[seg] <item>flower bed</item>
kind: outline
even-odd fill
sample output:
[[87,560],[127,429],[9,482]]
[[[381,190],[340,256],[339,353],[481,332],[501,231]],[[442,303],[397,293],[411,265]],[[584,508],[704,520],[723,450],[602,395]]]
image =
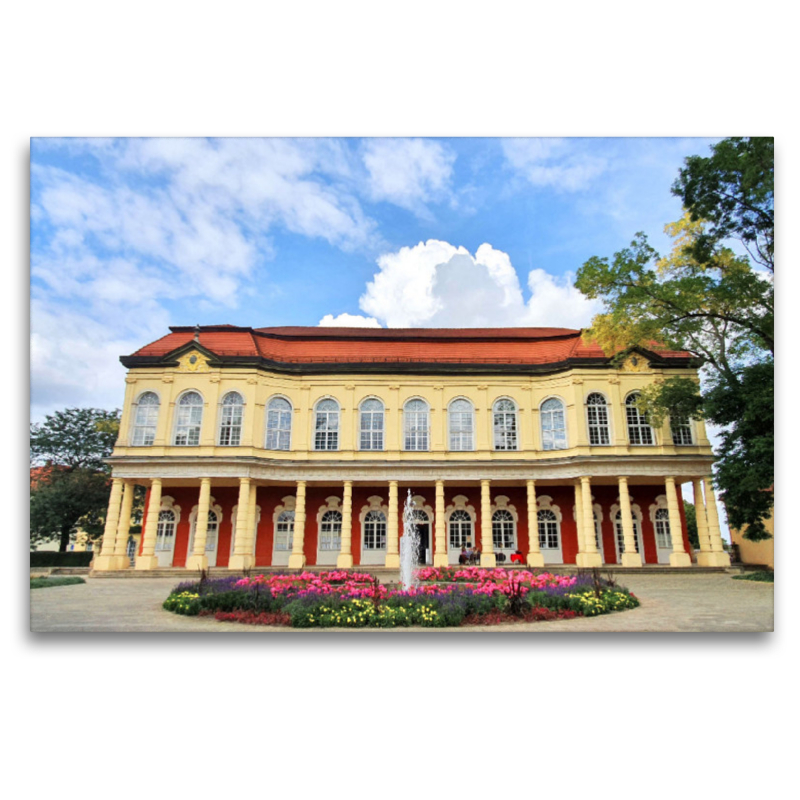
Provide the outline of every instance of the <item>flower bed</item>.
[[639,606],[638,600],[629,592],[592,575],[564,576],[524,570],[466,568],[424,569],[419,570],[420,585],[407,590],[386,586],[369,574],[342,570],[314,573],[308,572],[222,578],[179,584],[164,602],[164,609],[183,615],[212,615],[222,621],[235,621],[247,624],[288,625],[296,628],[325,627],[448,627],[571,618],[577,616],[592,616]]

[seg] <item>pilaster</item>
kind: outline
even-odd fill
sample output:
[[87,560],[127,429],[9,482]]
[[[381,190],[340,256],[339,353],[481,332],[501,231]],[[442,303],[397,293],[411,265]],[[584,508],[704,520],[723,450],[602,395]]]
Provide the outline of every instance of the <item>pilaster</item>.
[[674,567],[691,567],[691,559],[685,549],[675,481],[674,477],[667,477],[665,481],[671,537],[674,551],[670,554],[670,565]]
[[399,554],[398,491],[398,481],[389,481],[388,513],[387,526],[387,552],[385,562],[387,568],[399,569],[400,565]]
[[337,568],[342,569],[349,569],[353,567],[352,546],[352,481],[344,481],[342,509],[342,520],[341,543],[340,553],[337,559]]
[[197,516],[195,522],[195,530],[193,551],[186,563],[186,568],[194,570],[204,570],[208,568],[208,559],[206,555],[206,549],[211,483],[210,478],[202,478],[199,492]]
[[496,558],[493,545],[492,524],[490,481],[484,478],[481,483],[481,566],[492,568],[496,566]]

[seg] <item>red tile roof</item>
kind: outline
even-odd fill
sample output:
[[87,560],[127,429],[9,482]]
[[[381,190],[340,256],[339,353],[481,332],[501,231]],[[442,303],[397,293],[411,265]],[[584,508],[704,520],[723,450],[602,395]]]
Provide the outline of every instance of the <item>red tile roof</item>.
[[[572,359],[588,359],[605,360],[606,354],[594,343],[584,344],[580,330],[560,328],[379,329],[375,328],[288,327],[242,328],[226,325],[202,327],[198,333],[200,346],[221,357],[231,356],[258,357],[281,363],[447,363],[542,364],[557,363]],[[171,333],[135,352],[134,357],[155,357],[164,356],[193,341],[196,329],[188,327],[171,327]],[[661,350],[658,355],[670,358],[691,358],[691,353]]]

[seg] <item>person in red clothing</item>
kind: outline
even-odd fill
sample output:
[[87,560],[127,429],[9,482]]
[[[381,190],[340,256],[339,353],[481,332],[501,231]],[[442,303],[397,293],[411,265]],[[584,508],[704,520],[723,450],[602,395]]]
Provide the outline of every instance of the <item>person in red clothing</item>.
[[524,563],[524,559],[523,555],[520,550],[516,550],[511,556],[510,559],[512,563],[517,563],[522,564]]

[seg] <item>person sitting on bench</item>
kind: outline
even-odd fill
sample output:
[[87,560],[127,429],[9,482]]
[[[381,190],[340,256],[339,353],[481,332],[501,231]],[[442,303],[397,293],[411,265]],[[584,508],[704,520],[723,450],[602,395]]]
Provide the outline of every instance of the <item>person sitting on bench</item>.
[[524,564],[524,556],[518,548],[510,557],[511,562],[514,563]]

